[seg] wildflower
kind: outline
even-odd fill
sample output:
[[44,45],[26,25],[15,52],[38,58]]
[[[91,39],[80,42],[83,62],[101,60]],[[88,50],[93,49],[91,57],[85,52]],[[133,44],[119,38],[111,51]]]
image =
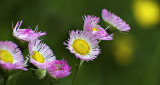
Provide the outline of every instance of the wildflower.
[[115,40],[114,45],[114,57],[116,62],[120,65],[129,65],[133,62],[134,58],[133,53],[134,53],[134,49],[135,49],[134,43],[137,43],[133,40],[135,39],[130,35],[124,37],[123,36],[119,36],[119,38]]
[[92,60],[96,58],[100,52],[99,45],[98,47],[97,37],[96,37],[90,32],[83,30],[85,31],[73,31],[73,29],[70,33],[70,37],[67,42],[68,43],[64,43],[66,46],[67,44],[67,49],[69,49],[71,53],[75,54],[76,57],[81,59],[82,61],[85,60],[87,61]]
[[126,31],[126,32],[130,30],[130,28],[128,24],[127,25],[125,21],[124,21],[119,17],[111,13],[105,9],[103,9],[102,12],[102,17],[105,22],[110,24],[112,26],[116,28],[121,31]]
[[158,2],[155,2],[159,0],[135,0],[133,4],[133,10],[134,16],[137,21],[139,25],[145,28],[151,27],[152,29],[153,27],[153,26],[158,24],[160,20],[160,17],[159,14],[160,16],[160,12],[159,9],[160,11],[159,7],[160,9]]
[[3,69],[12,70],[19,69],[26,70],[28,69],[24,68],[26,66],[24,61],[23,56],[20,50],[17,46],[17,45],[10,41],[0,41],[0,65]]
[[41,32],[42,31],[38,32],[38,25],[35,30],[34,32],[33,30],[29,28],[30,29],[20,29],[20,27],[23,21],[18,22],[20,21],[18,21],[16,25],[13,29],[13,36],[19,39],[24,41],[28,41],[28,42],[32,40],[34,40],[41,36],[46,35],[46,32],[41,33]]
[[48,46],[40,41],[41,40],[33,40],[35,41],[31,41],[28,46],[30,55],[30,59],[31,63],[37,67],[37,68],[42,69],[46,69],[48,65],[48,63],[54,61],[56,58],[52,51],[49,47],[50,46]]
[[57,79],[60,79],[68,76],[70,74],[69,70],[70,72],[71,67],[69,67],[69,64],[68,66],[67,61],[61,60],[56,60],[52,62],[48,65],[51,65],[47,68],[47,72],[53,77]]
[[113,33],[112,35],[108,35],[106,31],[101,27],[100,26],[99,24],[98,26],[99,21],[99,17],[93,16],[87,15],[89,16],[85,16],[84,23],[84,30],[90,31],[95,35],[100,37],[97,39],[102,40],[112,40],[112,37]]

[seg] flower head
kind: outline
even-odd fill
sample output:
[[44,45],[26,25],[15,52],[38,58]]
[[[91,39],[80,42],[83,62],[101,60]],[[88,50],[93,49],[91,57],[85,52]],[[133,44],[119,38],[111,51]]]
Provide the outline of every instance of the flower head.
[[134,0],[133,5],[133,10],[134,16],[138,23],[136,23],[145,28],[151,27],[152,29],[153,27],[151,26],[157,25],[155,24],[159,24],[160,20],[160,15],[159,17],[160,13],[160,7],[159,3],[158,3],[154,0]]
[[112,35],[108,35],[106,31],[101,27],[100,26],[99,24],[98,26],[99,21],[99,17],[93,16],[87,15],[89,16],[85,16],[84,23],[84,30],[91,31],[94,35],[100,37],[97,39],[102,40],[112,40]]
[[129,31],[130,29],[129,25],[125,23],[127,22],[124,21],[119,17],[111,13],[105,9],[103,9],[102,12],[102,17],[105,22],[110,24],[112,26],[116,28],[121,31]]
[[0,66],[5,69],[12,70],[19,69],[26,70],[28,69],[24,68],[26,66],[24,61],[23,56],[20,50],[17,46],[17,45],[10,41],[0,41]]
[[13,29],[13,36],[19,39],[24,41],[28,41],[28,42],[32,40],[34,40],[41,36],[46,35],[46,32],[41,33],[41,32],[42,31],[38,32],[38,25],[35,30],[34,32],[33,30],[29,28],[30,29],[20,29],[20,27],[23,21],[18,22],[20,21],[18,21],[16,25]]
[[56,58],[52,51],[49,47],[50,46],[48,46],[40,41],[41,40],[35,40],[31,42],[30,42],[28,46],[30,55],[30,60],[32,64],[34,64],[37,68],[42,69],[46,69],[48,65],[48,63],[54,61]]
[[69,64],[68,66],[67,61],[61,60],[56,60],[52,62],[48,65],[51,65],[47,68],[47,72],[53,77],[57,79],[59,79],[60,77],[60,79],[68,76],[70,74],[69,70],[70,72],[71,67],[69,67]]
[[86,30],[80,31],[73,31],[73,29],[70,33],[70,37],[67,42],[68,43],[64,43],[66,46],[67,44],[67,49],[69,49],[71,53],[75,54],[76,57],[82,59],[80,60],[85,60],[87,61],[92,60],[96,58],[100,52],[99,45],[98,47],[97,37],[96,37],[91,33],[93,32],[84,31]]

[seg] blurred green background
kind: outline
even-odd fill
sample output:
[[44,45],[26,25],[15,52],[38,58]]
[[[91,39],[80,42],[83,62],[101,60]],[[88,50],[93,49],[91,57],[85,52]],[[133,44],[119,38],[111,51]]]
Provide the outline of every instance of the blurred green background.
[[[159,17],[160,13],[159,11],[160,7],[159,0],[97,0],[0,0],[0,40],[3,41],[10,40],[8,41],[13,41],[12,30],[12,22],[16,24],[17,21],[22,20],[24,21],[21,28],[26,28],[29,26],[34,30],[37,24],[39,27],[39,31],[46,31],[47,35],[43,36],[43,40],[46,44],[50,46],[56,56],[59,60],[63,58],[67,59],[69,64],[72,68],[71,70],[72,74],[70,76],[63,79],[55,85],[71,85],[72,78],[75,68],[77,60],[74,55],[69,52],[63,44],[69,37],[69,31],[78,29],[81,30],[83,29],[83,21],[82,16],[87,15],[94,15],[100,17],[100,24],[103,25],[104,23],[101,18],[101,9],[105,8],[119,16],[129,24],[131,28],[130,32],[126,33],[115,33],[113,41],[103,41],[100,43],[101,53],[94,61],[85,62],[80,69],[77,78],[76,85],[160,85],[160,28]],[[27,71],[17,79],[16,85],[49,85],[48,80],[39,80],[33,75],[31,71]]]

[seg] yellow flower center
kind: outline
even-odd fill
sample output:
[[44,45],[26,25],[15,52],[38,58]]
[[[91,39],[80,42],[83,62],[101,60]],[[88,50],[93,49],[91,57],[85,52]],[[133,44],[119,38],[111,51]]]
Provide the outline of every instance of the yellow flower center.
[[33,59],[40,63],[44,63],[45,60],[42,54],[41,55],[38,51],[34,51],[33,55],[32,56]]
[[0,50],[0,59],[5,62],[8,63],[13,63],[13,57],[12,56],[8,51],[4,50]]
[[94,27],[93,27],[92,31],[98,31],[98,29]]
[[62,70],[61,66],[60,68],[59,66],[57,70],[56,68],[56,71]]
[[89,53],[90,49],[90,47],[86,41],[81,39],[78,39],[74,41],[72,45],[72,46],[74,50],[75,52],[76,50],[76,53],[83,55],[85,55]]

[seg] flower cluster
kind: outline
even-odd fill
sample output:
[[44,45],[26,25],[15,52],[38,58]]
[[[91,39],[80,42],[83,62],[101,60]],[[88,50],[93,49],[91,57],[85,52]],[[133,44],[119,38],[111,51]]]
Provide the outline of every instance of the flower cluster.
[[[39,79],[43,79],[46,75],[47,74],[54,79],[61,79],[70,75],[70,71],[71,67],[70,68],[66,60],[62,59],[63,60],[57,60],[56,57],[53,52],[47,44],[43,43],[43,42],[40,38],[41,36],[46,35],[46,32],[44,32],[38,31],[38,25],[34,31],[30,28],[26,29],[22,29],[20,28],[22,23],[22,21],[18,21],[14,28],[13,29],[13,36],[17,39],[23,42],[27,42],[28,50],[28,54],[29,55],[24,58],[20,48],[24,48],[25,49],[24,47],[19,47],[14,42],[10,41],[0,41],[0,67],[2,67],[2,70],[9,71],[20,69],[25,71],[30,69],[34,72],[33,73],[40,77],[39,78]],[[83,30],[75,30],[77,31],[71,30],[70,32],[70,36],[68,40],[64,43],[67,47],[67,48],[71,53],[75,54],[76,58],[78,58],[82,61],[77,66],[75,71],[78,71],[78,69],[83,62],[84,61],[90,61],[96,58],[100,53],[101,52],[100,47],[98,44],[103,40],[113,40],[113,32],[109,33],[108,29],[109,27],[113,27],[122,32],[128,32],[130,29],[129,25],[119,17],[109,12],[105,9],[103,9],[102,12],[102,17],[105,22],[109,24],[109,26],[105,27],[105,29],[100,26],[99,24],[100,18],[93,15],[92,16],[90,15],[84,16],[84,23]],[[28,65],[32,64],[32,68],[27,67],[28,63],[28,59],[30,64]],[[77,75],[76,73],[75,76]]]
[[83,61],[89,61],[94,59],[99,55],[100,51],[99,45],[98,45],[101,40],[113,40],[113,33],[110,34],[110,36],[107,32],[108,27],[112,26],[121,31],[129,31],[130,29],[129,25],[124,22],[126,21],[124,21],[118,17],[116,15],[112,14],[105,9],[103,9],[102,12],[102,17],[104,21],[110,24],[106,29],[104,29],[98,24],[100,19],[100,18],[93,15],[93,16],[90,15],[84,16],[84,23],[83,30],[79,31],[80,30],[73,31],[73,29],[70,33],[70,38],[66,41],[68,42],[63,44],[67,45],[67,49],[69,49],[71,53],[75,54],[76,57],[81,59]]
[[[56,58],[49,46],[48,46],[39,39],[40,36],[46,35],[46,32],[38,32],[38,25],[35,30],[34,32],[31,28],[25,29],[20,29],[20,27],[22,23],[22,21],[18,21],[14,28],[13,29],[13,36],[21,41],[25,41],[29,43],[28,45],[29,55],[28,54],[29,58],[30,63],[31,63],[37,68],[35,69],[45,70],[47,71],[43,71],[46,72],[54,78],[56,79],[60,79],[64,77],[67,77],[70,73],[70,72],[71,66],[70,68],[66,61],[67,60],[56,60]],[[26,59],[26,62],[21,51],[16,44],[11,41],[0,41],[0,67],[1,67],[5,70],[10,70],[8,71],[20,69],[25,70],[29,70],[25,67],[27,66],[27,62],[28,60]],[[43,73],[45,74],[47,73]],[[43,75],[45,76],[47,75]]]

